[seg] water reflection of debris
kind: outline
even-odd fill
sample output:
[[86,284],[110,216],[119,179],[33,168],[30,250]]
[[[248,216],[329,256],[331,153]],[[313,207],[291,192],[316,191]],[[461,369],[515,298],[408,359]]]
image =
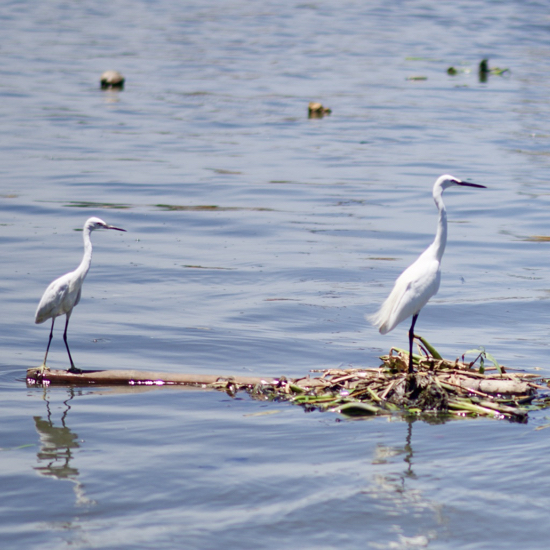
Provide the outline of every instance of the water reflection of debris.
[[66,424],[67,415],[71,408],[69,402],[74,398],[74,389],[70,388],[68,392],[69,396],[63,403],[65,407],[60,420],[61,426],[56,426],[52,418],[51,405],[46,392],[44,398],[46,405],[47,416],[44,420],[41,416],[34,416],[35,427],[40,439],[40,448],[36,455],[39,466],[33,468],[40,474],[47,477],[54,477],[60,480],[67,480],[73,483],[77,506],[92,505],[96,503],[86,496],[83,484],[78,480],[79,470],[71,465],[71,461],[74,457],[74,450],[80,447],[77,434],[73,433]]

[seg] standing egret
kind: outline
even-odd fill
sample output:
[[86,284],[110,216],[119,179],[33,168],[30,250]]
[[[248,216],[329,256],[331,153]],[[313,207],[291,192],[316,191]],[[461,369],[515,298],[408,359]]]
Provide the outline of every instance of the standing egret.
[[421,254],[419,258],[398,277],[390,294],[377,313],[368,318],[379,330],[381,334],[387,334],[400,323],[412,315],[412,321],[409,333],[409,361],[408,372],[413,373],[413,365],[412,354],[415,324],[421,309],[425,306],[429,299],[437,293],[440,285],[440,266],[447,240],[447,216],[445,206],[442,199],[442,194],[445,189],[455,185],[482,188],[486,186],[462,181],[449,175],[442,175],[436,181],[433,188],[433,197],[439,212],[437,231],[433,243]]
[[79,373],[73,362],[67,341],[67,330],[72,310],[80,302],[82,286],[91,264],[92,250],[90,235],[93,230],[100,229],[111,229],[121,231],[126,230],[107,225],[104,221],[96,217],[91,217],[85,223],[83,229],[84,253],[81,263],[75,270],[64,275],[55,280],[48,286],[41,299],[36,312],[35,323],[40,324],[51,318],[52,322],[49,340],[41,370],[47,369],[46,361],[53,334],[55,318],[62,315],[66,315],[66,323],[63,337],[69,357],[71,366],[68,372]]

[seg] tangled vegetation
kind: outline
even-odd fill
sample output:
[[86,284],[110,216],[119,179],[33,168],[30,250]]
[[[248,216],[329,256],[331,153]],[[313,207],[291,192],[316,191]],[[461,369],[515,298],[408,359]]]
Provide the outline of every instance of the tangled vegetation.
[[[509,372],[484,350],[471,350],[465,353],[461,360],[450,361],[444,359],[424,340],[420,339],[423,354],[414,356],[415,374],[407,374],[408,352],[393,347],[389,354],[381,357],[382,365],[378,368],[340,368],[314,372],[323,373],[318,377],[309,377],[291,380],[283,377],[269,382],[264,381],[255,385],[240,385],[232,378],[219,380],[214,386],[231,394],[243,389],[256,399],[287,401],[300,405],[307,410],[333,411],[350,416],[389,415],[398,413],[436,420],[448,417],[462,417],[483,416],[519,422],[526,422],[529,411],[550,407],[550,397],[543,395],[540,390],[548,390],[547,381],[535,374]],[[465,356],[476,352],[475,360],[467,362]]]

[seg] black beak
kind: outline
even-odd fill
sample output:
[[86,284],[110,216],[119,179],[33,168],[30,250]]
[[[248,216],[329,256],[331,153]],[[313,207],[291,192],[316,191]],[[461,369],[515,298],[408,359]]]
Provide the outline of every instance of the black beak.
[[106,226],[106,229],[110,229],[115,230],[126,232],[126,230],[124,229],[112,226]]
[[459,181],[457,180],[456,182],[458,185],[465,186],[473,187],[478,188],[486,188],[486,186],[469,182],[463,181]]

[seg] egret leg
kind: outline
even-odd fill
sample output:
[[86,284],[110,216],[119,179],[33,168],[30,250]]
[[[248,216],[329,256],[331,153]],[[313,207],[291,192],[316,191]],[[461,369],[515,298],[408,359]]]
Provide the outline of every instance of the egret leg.
[[64,333],[63,337],[69,357],[71,366],[67,371],[73,373],[77,374],[81,374],[82,372],[81,370],[76,368],[72,359],[72,358],[68,344],[67,339],[67,332],[70,316],[70,311],[66,316],[66,321]]
[[414,372],[413,367],[413,352],[412,354],[413,347],[414,333],[414,329],[419,313],[413,314],[411,326],[409,332],[409,364],[408,373],[410,374]]
[[53,316],[52,321],[51,328],[50,332],[49,339],[45,355],[43,362],[40,368],[41,373],[43,374],[45,370],[49,369],[46,365],[46,362],[49,350],[53,335],[53,331],[55,319]]

